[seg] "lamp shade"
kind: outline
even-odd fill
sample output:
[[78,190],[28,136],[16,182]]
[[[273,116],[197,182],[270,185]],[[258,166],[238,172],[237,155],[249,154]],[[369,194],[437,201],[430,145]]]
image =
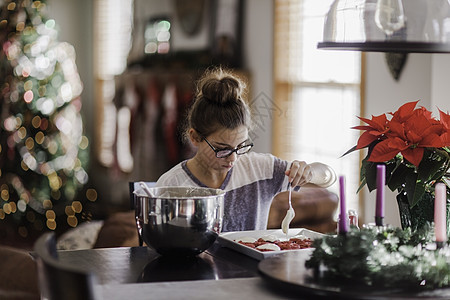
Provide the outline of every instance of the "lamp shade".
[[318,43],[318,48],[323,49],[350,50],[384,52],[427,53],[450,53],[450,5],[448,0],[335,0],[330,7],[325,19],[323,35],[323,41]]

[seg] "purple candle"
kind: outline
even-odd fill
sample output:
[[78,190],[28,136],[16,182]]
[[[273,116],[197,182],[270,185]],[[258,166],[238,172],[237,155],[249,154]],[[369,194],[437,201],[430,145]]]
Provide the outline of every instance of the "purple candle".
[[375,222],[377,226],[383,226],[384,211],[385,187],[385,165],[377,165],[377,186],[376,199],[376,203]]
[[447,242],[446,223],[446,187],[444,183],[436,183],[435,188],[435,209],[434,214],[435,232],[435,236],[436,242]]
[[349,228],[348,222],[348,218],[346,210],[345,188],[345,180],[344,176],[340,176],[339,178],[340,192],[340,206],[339,227],[339,232],[340,234],[345,233],[348,231],[348,226]]

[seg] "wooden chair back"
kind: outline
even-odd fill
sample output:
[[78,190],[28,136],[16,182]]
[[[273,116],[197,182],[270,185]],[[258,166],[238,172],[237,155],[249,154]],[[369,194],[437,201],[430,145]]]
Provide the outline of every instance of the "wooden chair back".
[[48,232],[39,237],[34,246],[34,255],[37,263],[39,284],[41,299],[56,300],[62,299],[71,300],[92,300],[99,299],[98,290],[96,290],[96,284],[97,280],[95,274],[89,271],[70,264],[59,261],[56,248],[56,240],[54,232]]

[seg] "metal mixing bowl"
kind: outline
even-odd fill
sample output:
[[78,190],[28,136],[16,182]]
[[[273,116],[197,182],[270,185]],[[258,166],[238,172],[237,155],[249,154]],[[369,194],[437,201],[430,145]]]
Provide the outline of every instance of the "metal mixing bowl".
[[163,255],[186,256],[194,256],[208,249],[216,240],[222,228],[223,212],[223,205],[225,192],[219,189],[192,187],[156,187],[147,189],[151,196],[143,190],[136,191],[136,223],[140,234],[143,240],[147,245]]

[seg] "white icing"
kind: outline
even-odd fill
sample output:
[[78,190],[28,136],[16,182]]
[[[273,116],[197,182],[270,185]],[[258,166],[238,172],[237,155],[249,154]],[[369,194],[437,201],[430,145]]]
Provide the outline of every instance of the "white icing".
[[270,243],[266,243],[268,244],[263,244],[256,247],[256,249],[263,250],[267,250],[278,251],[282,249],[278,246],[278,245]]
[[282,228],[283,233],[288,234],[289,226],[290,223],[295,216],[295,213],[293,209],[291,207],[287,212],[285,217],[284,218],[282,222],[281,228]]
[[252,237],[242,237],[235,240],[237,242],[249,243],[253,243],[257,241],[258,240]]
[[277,239],[281,242],[285,242],[290,240],[290,237],[286,236],[282,237],[280,237]]
[[310,239],[306,236],[301,234],[298,234],[293,237],[293,238],[305,240],[303,239]]
[[270,234],[260,237],[265,241],[272,242],[276,242],[274,241],[280,240],[277,236]]

